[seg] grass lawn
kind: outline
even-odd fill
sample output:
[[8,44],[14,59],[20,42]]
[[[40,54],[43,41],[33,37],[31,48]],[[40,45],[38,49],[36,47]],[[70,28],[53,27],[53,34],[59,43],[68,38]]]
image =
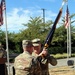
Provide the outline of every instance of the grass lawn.
[[[62,59],[67,57],[67,53],[62,53],[64,54],[55,54],[55,55],[53,54],[51,55],[58,59]],[[71,54],[71,57],[75,57],[75,54]]]

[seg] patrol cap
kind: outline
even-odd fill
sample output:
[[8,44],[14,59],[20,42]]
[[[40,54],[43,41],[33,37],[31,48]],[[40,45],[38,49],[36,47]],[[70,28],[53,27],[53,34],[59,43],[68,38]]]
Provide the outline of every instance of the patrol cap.
[[29,40],[23,40],[22,43],[22,45],[27,46],[33,46],[32,42]]
[[32,40],[33,46],[39,46],[40,41],[41,40],[37,38]]

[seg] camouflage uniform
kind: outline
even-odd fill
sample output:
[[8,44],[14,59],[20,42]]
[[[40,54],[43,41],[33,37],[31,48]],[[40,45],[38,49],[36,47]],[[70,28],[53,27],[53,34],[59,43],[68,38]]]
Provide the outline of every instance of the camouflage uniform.
[[6,51],[2,48],[0,48],[0,58],[6,58]]
[[[8,75],[7,72],[7,68],[5,62],[4,62],[0,64],[0,75]],[[3,47],[1,43],[0,44],[0,58],[2,58],[1,60],[3,60],[4,57],[5,59],[6,58],[7,54]],[[6,61],[7,60],[5,60],[5,61]]]
[[[14,75],[35,75],[35,73],[39,68],[36,70],[37,66],[39,66],[38,61],[34,61],[36,60],[31,56],[30,52],[31,54],[33,50],[32,46],[33,47],[32,43],[28,40],[23,40],[23,42],[22,43],[24,52],[15,58],[14,66],[15,70],[15,72],[16,74]],[[39,73],[38,75],[40,75]],[[28,50],[29,49],[31,50]]]
[[34,75],[42,75],[42,72],[41,65],[38,59],[37,60],[38,55],[38,53],[37,55],[34,51],[32,54],[33,58],[33,62],[31,62],[34,67]]
[[[39,71],[39,67],[36,71],[37,66],[39,65],[38,62],[35,62],[31,55],[26,51],[24,52],[17,57],[16,56],[14,64],[15,72],[16,74],[14,75],[35,75],[35,73],[38,69]],[[36,75],[40,75],[42,74],[38,74]],[[30,64],[30,62],[31,62],[31,63]]]
[[37,55],[34,51],[32,54],[32,56],[38,57],[38,53]]
[[[39,57],[42,59],[38,59],[38,60],[40,67],[39,65],[40,69],[39,70],[41,71],[41,75],[49,75],[49,66],[48,68],[49,63],[54,66],[58,63],[57,62],[55,58],[49,55],[47,56],[46,57],[46,58]],[[32,56],[39,58],[38,57],[38,55],[41,50],[41,46],[40,39],[36,38],[37,39],[33,39],[32,41],[34,48],[34,53],[33,51]],[[37,75],[38,70],[36,73]],[[38,47],[38,48],[37,49],[37,47]],[[38,68],[38,67],[37,66],[37,68]]]
[[30,74],[30,63],[32,59],[31,55],[26,51],[24,51],[24,52],[15,58],[14,66],[16,74],[14,75],[32,75],[34,74]]
[[[56,59],[52,56],[48,56],[48,57],[44,59],[45,58],[41,58],[41,60],[37,60],[39,64],[39,66],[38,65],[36,69],[38,69],[38,67],[40,67],[40,69],[36,71],[36,75],[39,75],[37,74],[39,70],[41,73],[39,74],[44,75],[49,75],[49,65],[48,67],[49,63],[54,66],[57,64],[57,63]],[[37,57],[38,55],[35,53],[33,53],[33,56]]]
[[[48,60],[47,59],[43,61],[43,59],[40,61],[38,60],[39,65],[40,69],[39,69],[41,73],[41,75],[49,75],[48,64]],[[32,55],[36,57],[39,56],[37,54],[33,52],[33,54]],[[37,72],[39,71],[36,71],[36,75],[38,75]],[[37,66],[36,70],[38,68]]]

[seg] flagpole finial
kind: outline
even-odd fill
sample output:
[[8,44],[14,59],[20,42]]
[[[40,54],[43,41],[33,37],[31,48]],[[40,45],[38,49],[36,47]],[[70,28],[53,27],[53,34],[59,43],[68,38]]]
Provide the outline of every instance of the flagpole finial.
[[63,2],[68,2],[68,0],[63,0]]
[[63,0],[62,4],[62,8],[67,1],[68,3],[68,0]]

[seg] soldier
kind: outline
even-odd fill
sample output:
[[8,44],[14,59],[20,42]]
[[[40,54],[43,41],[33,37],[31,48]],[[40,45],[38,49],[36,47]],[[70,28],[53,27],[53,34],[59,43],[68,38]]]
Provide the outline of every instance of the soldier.
[[3,46],[0,42],[0,58],[6,58],[6,54],[7,54],[3,47]]
[[32,42],[34,47],[33,50],[32,56],[38,56],[40,54],[41,50],[41,44],[40,39],[36,38],[38,39],[33,39]]
[[[41,75],[41,71],[38,69],[40,69],[39,65],[40,67],[39,61],[38,63],[37,57],[35,58],[31,55],[33,50],[33,46],[31,41],[29,40],[23,40],[22,43],[23,49],[23,53],[22,53],[15,58],[14,65],[15,71],[15,75]],[[47,52],[42,52],[40,55],[42,54],[45,55],[46,53]],[[37,71],[38,71],[38,72],[37,73]]]
[[33,75],[30,71],[30,63],[32,59],[32,56],[31,55],[33,50],[33,46],[31,41],[29,40],[23,40],[22,42],[23,52],[24,53],[22,53],[18,56],[15,58],[14,64],[15,72],[16,74],[14,75]]
[[[56,59],[52,56],[48,55],[48,56],[45,60],[43,57],[41,61],[39,61],[40,63],[40,68],[42,69],[40,69],[42,73],[41,75],[49,75],[49,70],[48,65],[49,63],[54,66],[58,63],[57,62]],[[33,39],[32,42],[34,47],[33,51],[32,56],[36,56],[36,58],[39,54],[39,56],[42,55],[42,51],[40,54],[41,48],[41,46],[40,39]],[[43,51],[47,51],[45,50],[47,49],[44,50],[43,48]],[[37,75],[37,73],[35,74]],[[43,52],[43,53],[44,53],[45,52]],[[43,60],[44,60],[44,61],[43,62]]]
[[5,62],[6,62],[6,58],[7,54],[3,47],[3,46],[0,42],[0,75],[7,75],[7,68]]
[[[15,71],[15,75],[35,75],[35,70],[36,66],[40,65],[38,63],[38,61],[34,60],[37,58],[33,59],[35,58],[31,56],[33,55],[31,55],[33,50],[33,46],[31,41],[29,40],[23,40],[22,43],[23,49],[23,53],[22,53],[15,58],[14,65]],[[40,75],[39,73],[38,75]]]

